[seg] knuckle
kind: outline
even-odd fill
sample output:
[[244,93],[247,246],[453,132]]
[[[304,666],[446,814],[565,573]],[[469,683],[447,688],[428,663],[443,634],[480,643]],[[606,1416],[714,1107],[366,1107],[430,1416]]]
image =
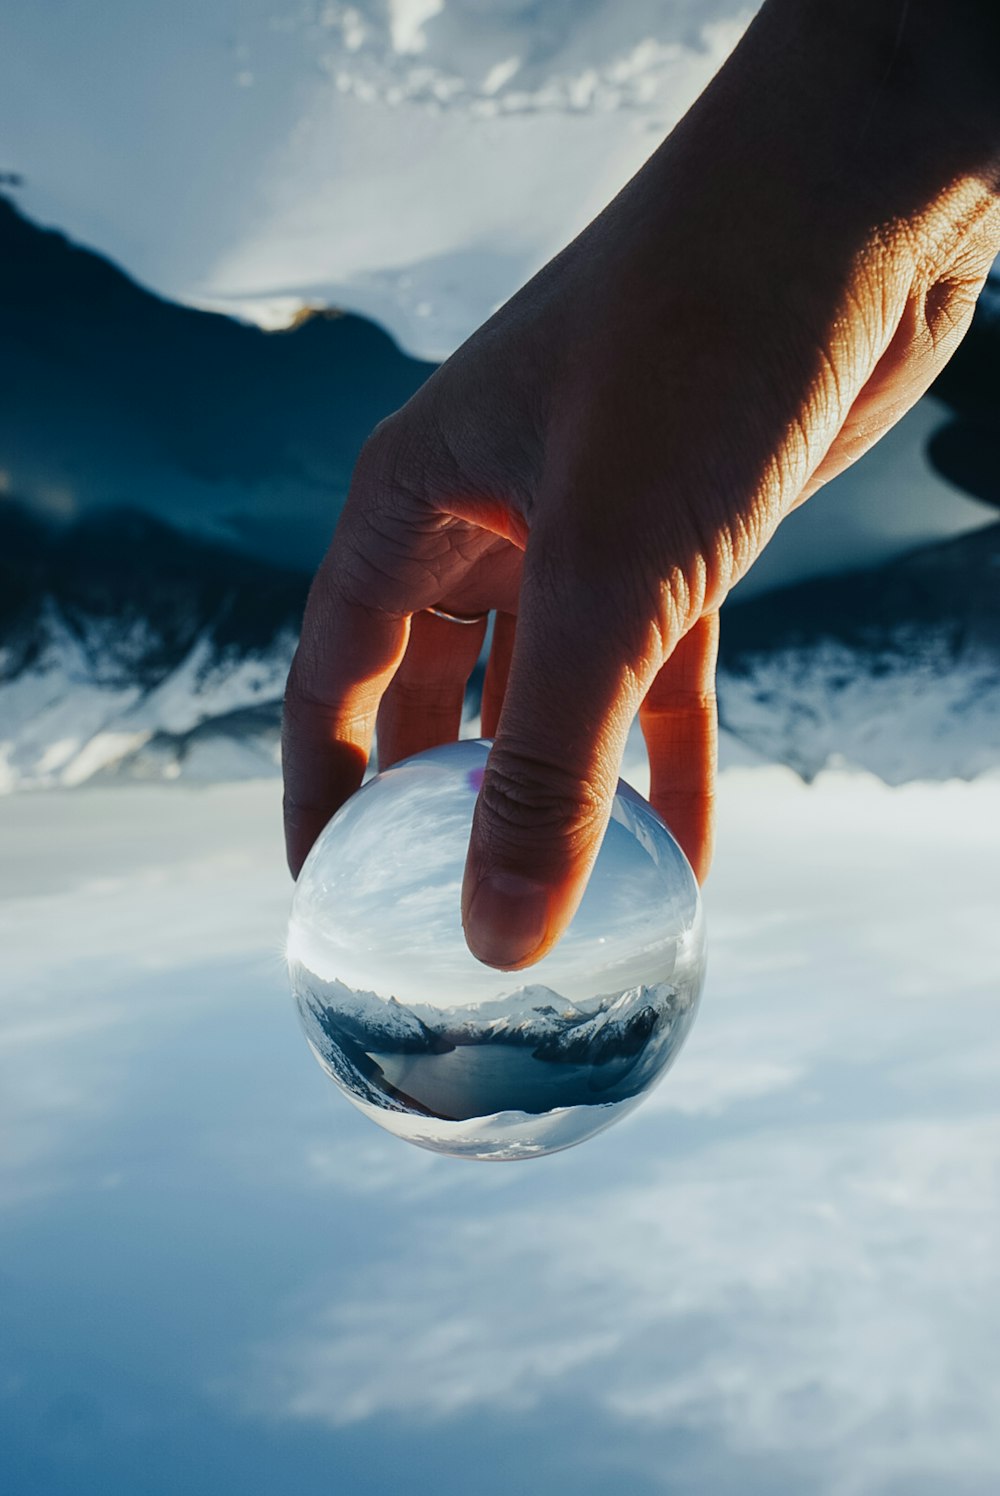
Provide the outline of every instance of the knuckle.
[[640,707],[641,719],[652,721],[665,716],[699,718],[712,715],[717,711],[717,693],[711,688],[702,690],[659,686],[650,691]]
[[595,787],[565,771],[546,764],[510,757],[490,764],[482,784],[481,803],[485,816],[488,839],[495,846],[556,841],[565,844],[586,838],[600,821],[603,813],[603,798]]
[[357,461],[358,471],[371,472],[379,471],[387,462],[391,463],[392,456],[401,444],[401,425],[400,412],[396,411],[382,419],[376,424],[362,444]]
[[399,610],[392,605],[406,584],[410,555],[404,536],[396,535],[388,526],[376,531],[363,543],[345,550],[338,558],[338,566],[333,582],[337,597],[356,609],[372,613],[392,613]]
[[398,412],[381,421],[368,436],[358,454],[352,474],[345,512],[349,522],[363,527],[368,525],[383,526],[396,522],[407,505],[422,499],[423,486],[411,456],[412,444],[407,436],[405,424]]
[[285,684],[284,697],[285,713],[291,715],[305,714],[308,710],[322,704],[321,695],[317,688],[323,677],[323,655],[322,634],[318,632],[308,633],[304,630],[291,662]]
[[292,681],[291,676],[286,684],[283,702],[282,721],[285,734],[301,736],[310,728],[318,717],[324,719],[332,716],[332,708],[322,697],[300,683]]
[[385,700],[389,700],[394,707],[403,712],[418,711],[424,714],[435,713],[452,713],[457,707],[460,712],[464,696],[463,685],[450,682],[438,682],[417,677],[408,677],[397,673],[386,693]]
[[352,488],[364,490],[366,505],[385,503],[395,510],[408,503],[419,507],[426,504],[440,483],[443,454],[443,435],[422,405],[411,403],[381,420],[373,429],[363,444],[356,463]]
[[284,714],[287,719],[300,714],[309,701],[309,693],[303,665],[303,652],[301,646],[294,656],[286,679],[283,698]]

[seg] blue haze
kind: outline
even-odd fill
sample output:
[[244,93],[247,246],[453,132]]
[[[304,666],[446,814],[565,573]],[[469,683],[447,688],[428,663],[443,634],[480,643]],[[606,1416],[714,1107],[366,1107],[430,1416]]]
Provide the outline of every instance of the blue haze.
[[889,790],[866,777],[826,776],[809,790],[780,769],[734,771],[722,780],[723,844],[708,898],[713,957],[702,1015],[671,1076],[635,1115],[577,1150],[510,1170],[436,1158],[383,1135],[335,1094],[304,1046],[287,989],[280,950],[288,893],[278,856],[276,786],[265,784],[200,791],[131,788],[15,797],[2,804],[0,1060],[0,1453],[10,1494],[325,1492],[378,1496],[401,1483],[423,1496],[531,1489],[541,1494],[791,1492],[989,1496],[1000,1472],[997,1259],[1000,1242],[1000,1061],[992,916],[997,877],[995,781]]

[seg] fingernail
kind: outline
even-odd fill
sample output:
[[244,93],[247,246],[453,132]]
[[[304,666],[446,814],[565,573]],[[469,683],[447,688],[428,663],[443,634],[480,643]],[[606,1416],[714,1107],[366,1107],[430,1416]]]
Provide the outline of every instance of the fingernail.
[[472,953],[483,963],[502,970],[512,970],[530,963],[544,942],[548,924],[548,891],[543,885],[517,874],[497,871],[485,876],[475,890],[464,920],[465,934]]

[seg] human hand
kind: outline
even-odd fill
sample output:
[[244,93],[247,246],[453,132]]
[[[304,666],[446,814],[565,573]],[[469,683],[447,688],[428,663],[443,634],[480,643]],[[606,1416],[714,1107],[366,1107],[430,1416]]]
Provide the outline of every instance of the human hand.
[[[483,733],[496,738],[476,812],[462,898],[469,947],[489,965],[517,970],[544,955],[572,918],[603,835],[629,726],[638,710],[650,756],[651,798],[703,878],[711,857],[715,732],[714,676],[718,607],[787,513],[870,446],[926,389],[961,337],[1000,241],[999,136],[988,107],[955,125],[956,96],[946,78],[935,96],[946,124],[928,118],[926,90],[879,93],[885,60],[864,26],[842,33],[819,7],[778,3],[766,7],[733,58],[680,126],[604,214],[461,348],[365,446],[334,541],[313,585],[285,702],[286,829],[293,873],[330,815],[360,785],[377,716],[381,766],[458,735],[465,686],[481,647],[486,625],[449,622],[423,610],[475,615],[498,610],[483,699]],[[829,52],[845,48],[839,72]]]

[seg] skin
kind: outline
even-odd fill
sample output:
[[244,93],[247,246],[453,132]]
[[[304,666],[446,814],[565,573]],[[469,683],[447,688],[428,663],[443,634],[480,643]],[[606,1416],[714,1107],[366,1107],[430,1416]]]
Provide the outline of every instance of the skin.
[[1000,89],[993,73],[998,27],[990,3],[928,0],[771,0],[707,91],[641,171],[589,227],[443,365],[405,407],[379,426],[361,454],[341,521],[312,589],[286,695],[284,752],[288,857],[294,875],[329,816],[360,785],[377,721],[381,765],[458,736],[464,690],[486,627],[447,622],[421,610],[435,605],[463,615],[498,610],[483,702],[483,734],[496,737],[476,811],[463,892],[463,922],[471,951],[490,966],[518,970],[543,956],[572,919],[603,835],[629,726],[638,711],[650,756],[652,800],[703,879],[711,859],[716,738],[715,672],[719,606],[788,513],[869,448],[925,391],[962,338],[1000,241]]

